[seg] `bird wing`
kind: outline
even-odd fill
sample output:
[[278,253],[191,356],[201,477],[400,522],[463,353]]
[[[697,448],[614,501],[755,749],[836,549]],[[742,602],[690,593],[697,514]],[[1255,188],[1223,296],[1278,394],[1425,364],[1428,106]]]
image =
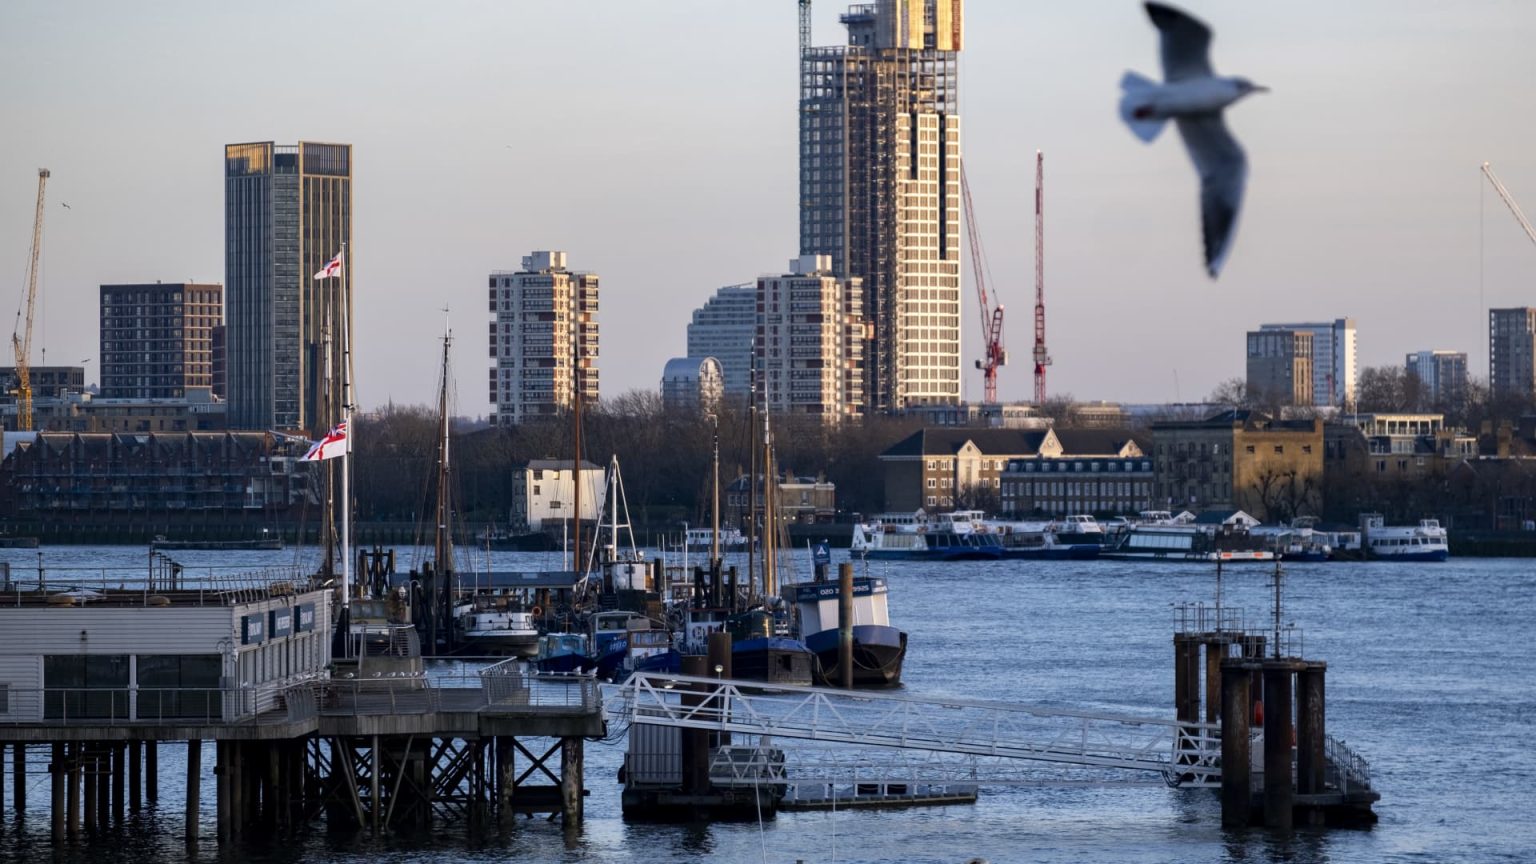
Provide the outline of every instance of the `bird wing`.
[[1209,77],[1214,74],[1209,60],[1210,30],[1204,23],[1175,8],[1149,1],[1144,5],[1152,22],[1160,32],[1161,57],[1165,81],[1170,82],[1192,78]]
[[1207,269],[1213,279],[1217,276],[1230,249],[1246,182],[1246,158],[1242,149],[1226,127],[1220,112],[1176,117],[1177,126],[1201,180],[1201,203],[1204,246]]

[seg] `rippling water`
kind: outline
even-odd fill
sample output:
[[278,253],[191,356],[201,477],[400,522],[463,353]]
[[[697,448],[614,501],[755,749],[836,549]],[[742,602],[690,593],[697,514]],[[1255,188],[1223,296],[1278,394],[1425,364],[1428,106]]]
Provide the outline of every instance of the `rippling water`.
[[[219,850],[212,838],[212,784],[204,781],[205,838],[188,851],[181,836],[180,752],[162,747],[160,809],[142,813],[128,830],[81,842],[55,860],[159,862],[215,858],[274,862],[310,859],[381,862],[464,861],[673,862],[702,860],[788,862],[964,862],[976,856],[994,862],[1466,862],[1536,860],[1536,751],[1532,747],[1536,709],[1536,640],[1532,636],[1536,569],[1529,560],[1467,560],[1437,564],[1311,564],[1287,566],[1284,620],[1304,628],[1306,655],[1328,661],[1328,725],[1372,762],[1380,823],[1368,830],[1299,831],[1285,838],[1260,830],[1224,832],[1214,792],[1148,785],[1102,788],[984,788],[976,805],[878,812],[786,813],[766,822],[689,826],[628,824],[619,815],[619,746],[588,743],[586,823],[574,833],[543,819],[524,820],[480,837],[449,829],[427,837],[373,841],[314,827],[304,838]],[[956,695],[1114,711],[1172,713],[1172,603],[1211,599],[1214,572],[1207,567],[1109,562],[998,562],[950,564],[871,564],[871,572],[889,578],[892,620],[910,633],[905,690],[915,695]],[[49,858],[46,778],[34,767],[28,817],[0,825],[0,861]],[[51,580],[69,572],[112,580],[144,571],[142,549],[42,549]],[[1245,608],[1250,622],[1267,620],[1272,606],[1268,567],[1228,569],[1225,602]],[[302,552],[178,553],[193,576],[212,566],[295,563]],[[541,556],[496,553],[496,569],[552,567]],[[38,564],[35,550],[0,550],[21,579]]]

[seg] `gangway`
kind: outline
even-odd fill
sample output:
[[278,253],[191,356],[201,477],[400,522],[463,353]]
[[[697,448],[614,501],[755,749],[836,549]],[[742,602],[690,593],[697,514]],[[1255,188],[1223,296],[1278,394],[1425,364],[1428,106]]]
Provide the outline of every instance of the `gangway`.
[[[1024,761],[1094,769],[1154,773],[1173,786],[1215,787],[1220,781],[1218,726],[1208,724],[964,698],[923,698],[902,694],[872,693],[668,674],[636,673],[608,701],[608,708],[635,723],[819,742],[863,748],[891,748],[955,757],[946,768],[944,759],[932,760],[942,776],[950,776],[969,756],[994,762]],[[772,773],[753,769],[751,763],[766,756],[766,748],[754,755],[734,747],[724,758],[743,762],[748,775],[766,783]],[[728,775],[737,769],[723,763],[710,772]]]

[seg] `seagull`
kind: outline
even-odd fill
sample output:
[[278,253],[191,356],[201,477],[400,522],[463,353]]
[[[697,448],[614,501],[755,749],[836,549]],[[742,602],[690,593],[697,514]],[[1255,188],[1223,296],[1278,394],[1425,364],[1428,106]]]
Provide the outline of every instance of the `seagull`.
[[1168,119],[1174,120],[1200,177],[1203,235],[1206,267],[1211,278],[1216,278],[1229,252],[1246,179],[1246,159],[1243,151],[1224,124],[1222,110],[1250,93],[1267,91],[1244,78],[1215,76],[1209,61],[1210,29],[1202,22],[1171,6],[1147,1],[1146,12],[1160,33],[1164,81],[1161,85],[1129,70],[1122,79],[1121,117],[1141,141],[1153,142]]
[[60,202],[62,207],[66,209],[72,209],[70,205],[66,202]]

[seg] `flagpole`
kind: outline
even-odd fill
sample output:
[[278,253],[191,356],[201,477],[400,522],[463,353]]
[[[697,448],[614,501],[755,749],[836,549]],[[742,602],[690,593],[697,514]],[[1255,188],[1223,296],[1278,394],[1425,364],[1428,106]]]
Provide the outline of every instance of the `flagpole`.
[[[345,313],[351,310],[349,301],[341,316],[343,361],[341,369],[342,385],[341,389],[342,413],[345,435],[341,469],[341,494],[342,504],[341,535],[342,561],[342,604],[344,611],[349,607],[351,586],[350,514],[351,508],[349,489],[350,459],[352,432],[350,420],[351,414],[349,369],[351,361],[350,352],[350,316]],[[340,255],[341,261],[339,271],[341,293],[346,295],[346,243],[342,241]]]

